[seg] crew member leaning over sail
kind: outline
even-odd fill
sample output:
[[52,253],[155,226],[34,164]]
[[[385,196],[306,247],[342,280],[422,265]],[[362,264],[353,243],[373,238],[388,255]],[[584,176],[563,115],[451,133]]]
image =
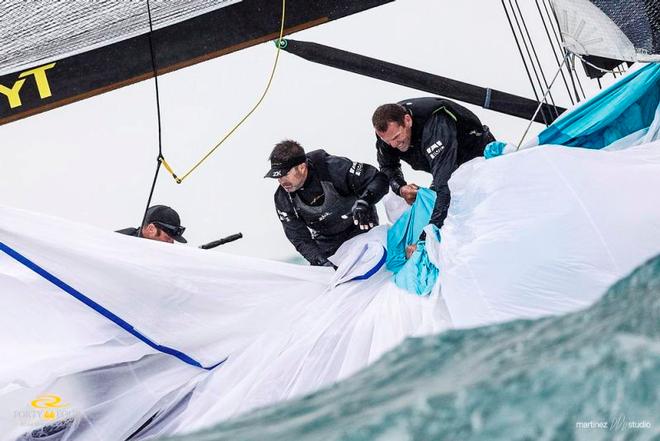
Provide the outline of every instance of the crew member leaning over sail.
[[276,210],[287,237],[301,255],[313,265],[320,266],[334,266],[328,259],[345,241],[379,224],[375,205],[388,191],[387,177],[371,165],[352,161],[348,158],[330,155],[323,150],[316,150],[306,154],[302,146],[295,141],[285,140],[275,146],[270,156],[271,168],[265,177],[276,178],[280,184],[274,196]]
[[149,239],[163,242],[172,243],[175,241],[182,243],[187,243],[187,240],[182,236],[185,231],[185,227],[181,226],[180,216],[175,210],[170,207],[162,205],[155,205],[148,208],[142,227],[135,228],[133,227],[126,228],[115,231],[121,234]]
[[[405,100],[398,103],[380,105],[375,111],[372,118],[372,123],[377,136],[376,149],[380,170],[387,175],[392,190],[411,204],[415,201],[418,188],[416,184],[406,182],[401,169],[401,159],[409,164],[413,169],[430,172],[433,178],[431,188],[438,194],[430,222],[440,228],[446,218],[450,200],[448,182],[451,175],[462,163],[483,155],[484,147],[494,139],[488,128],[469,110],[451,101],[439,98],[427,97]],[[413,252],[416,246],[412,244],[407,253],[408,257]]]

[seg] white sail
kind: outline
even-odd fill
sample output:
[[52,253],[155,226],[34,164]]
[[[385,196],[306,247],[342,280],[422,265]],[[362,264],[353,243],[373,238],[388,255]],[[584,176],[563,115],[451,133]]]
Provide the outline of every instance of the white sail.
[[[0,256],[1,319],[5,330],[3,345],[8,361],[0,371],[0,408],[3,439],[11,439],[49,421],[30,403],[54,394],[68,407],[54,408],[56,419],[69,422],[72,439],[124,439],[154,415],[158,414],[142,434],[190,431],[259,407],[314,391],[357,372],[407,337],[462,327],[569,312],[590,305],[615,281],[660,250],[660,205],[649,199],[660,184],[660,143],[652,143],[614,152],[549,146],[540,146],[490,160],[479,158],[463,165],[450,180],[453,199],[440,241],[426,244],[441,273],[431,297],[419,297],[397,287],[384,267],[369,279],[338,284],[332,269],[300,266],[137,239],[54,218],[8,208],[1,208],[0,237],[4,249]],[[385,242],[385,225],[344,245],[340,274],[345,282],[350,271],[364,272],[355,256],[367,256],[368,263],[379,259],[375,250]],[[132,335],[104,314],[73,296],[67,286],[121,318],[161,350]],[[178,351],[208,369],[201,368],[165,352],[162,347]],[[350,252],[353,246],[366,251]]]

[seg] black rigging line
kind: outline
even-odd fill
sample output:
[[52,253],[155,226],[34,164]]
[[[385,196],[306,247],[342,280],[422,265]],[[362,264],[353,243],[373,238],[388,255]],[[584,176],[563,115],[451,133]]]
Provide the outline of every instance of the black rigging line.
[[[547,26],[546,20],[543,14],[539,4],[538,0],[535,0],[536,5],[539,13],[549,42],[552,49],[552,52],[555,59],[558,67],[562,66],[561,65],[557,54],[557,50],[554,44]],[[573,105],[575,104],[571,91],[563,71],[563,68],[560,69],[560,74],[570,100]]]
[[163,157],[162,152],[162,141],[161,120],[161,116],[159,98],[158,78],[155,60],[152,37],[153,30],[151,13],[149,0],[146,0],[149,22],[149,32],[148,37],[152,69],[154,77],[158,128],[158,153],[156,170],[154,176],[149,195],[141,223],[138,229],[139,234],[141,237],[141,231],[147,216],[147,212],[151,203]]
[[[559,30],[559,21],[553,9],[549,10],[547,5],[546,0],[542,0],[543,2],[544,8],[549,17],[553,17],[550,20],[551,29],[554,36],[563,55],[566,56],[567,52],[564,47],[563,42],[554,26],[556,26]],[[573,72],[570,68],[570,64],[567,63],[567,70],[573,89],[577,102],[581,101],[574,79]]]
[[540,90],[540,100],[537,96],[537,100],[539,103],[542,101],[548,104],[544,94],[543,93],[543,84],[542,84],[537,71],[536,66],[531,55],[529,47],[523,33],[522,28],[519,21],[512,3],[512,0],[508,0],[512,15],[516,23],[517,28],[524,47],[532,69],[535,78]]
[[581,92],[584,99],[586,99],[586,95],[582,86],[581,82],[580,77],[577,72],[577,68],[576,66],[575,59],[573,59],[572,62],[572,67],[576,77],[577,83],[579,87]]
[[515,21],[518,31],[521,40],[531,66],[533,74],[536,79],[535,86],[537,83],[541,91],[543,90],[543,86],[541,82],[530,52],[529,47],[522,31],[522,28],[519,21],[512,3],[512,0],[508,0],[512,15]]
[[[512,22],[507,8],[504,0],[500,0],[504,10],[509,24],[517,47],[527,75],[535,97],[537,102],[540,104],[541,102],[534,83],[525,58]],[[543,119],[546,126],[549,125],[546,117],[545,112],[541,111],[541,115]]]
[[[549,85],[542,66],[537,53],[532,39],[529,33],[527,25],[521,10],[519,4],[518,0],[515,0],[516,7],[519,15],[528,40],[529,40],[530,45],[535,61],[538,66],[539,71],[543,80],[543,85],[546,87],[541,87],[542,91],[548,91],[547,95],[552,103],[552,108],[555,112],[555,116],[559,116],[553,96],[551,91],[549,91],[550,87]],[[531,63],[534,63],[533,59]]]
[[[578,75],[576,64],[576,58],[573,54],[569,54],[571,55],[567,61],[568,67],[570,71],[575,78],[575,83],[581,92],[582,96],[580,100],[582,99],[586,99],[586,95],[582,86],[579,74]],[[565,52],[568,53],[568,51]],[[577,94],[577,89],[576,92]]]
[[547,5],[546,0],[542,0],[542,2],[545,12],[547,15],[550,26],[558,48],[559,48],[562,55],[565,55],[563,48],[563,44],[561,39],[558,34],[556,27],[558,28],[558,21],[553,9],[551,13]]

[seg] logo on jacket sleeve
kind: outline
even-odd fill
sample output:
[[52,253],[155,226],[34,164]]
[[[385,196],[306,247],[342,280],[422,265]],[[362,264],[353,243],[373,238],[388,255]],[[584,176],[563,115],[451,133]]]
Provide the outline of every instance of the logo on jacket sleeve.
[[351,167],[349,171],[352,175],[353,174],[357,176],[360,176],[363,170],[363,165],[362,163],[354,162]]
[[444,151],[445,147],[440,140],[439,140],[430,146],[426,148],[426,152],[430,158],[431,159],[433,159],[438,155]]
[[285,222],[290,222],[290,220],[289,216],[287,212],[276,209],[277,212],[279,217],[280,221]]

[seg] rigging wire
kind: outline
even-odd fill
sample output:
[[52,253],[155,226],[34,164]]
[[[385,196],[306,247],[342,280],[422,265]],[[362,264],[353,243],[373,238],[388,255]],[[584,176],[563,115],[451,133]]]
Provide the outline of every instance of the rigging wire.
[[[516,7],[519,15],[528,40],[531,48],[534,59],[538,67],[542,79],[546,89],[549,88],[547,80],[542,66],[540,61],[533,41],[531,37],[524,17],[520,8],[518,0],[515,0]],[[548,93],[548,97],[552,103],[552,109],[554,110],[555,116],[559,116],[556,106],[552,92]]]
[[256,110],[263,101],[271,86],[278,63],[281,48],[286,46],[286,42],[283,38],[286,12],[286,0],[282,0],[282,5],[281,24],[279,33],[279,37],[276,41],[277,50],[275,60],[266,86],[261,96],[252,108],[232,129],[227,132],[223,138],[212,148],[196,163],[184,174],[180,178],[176,175],[172,167],[166,162],[163,156],[159,160],[172,176],[179,185],[221,146]]
[[534,83],[525,58],[516,33],[514,27],[504,0],[500,0],[505,13],[515,42],[518,49],[521,60],[525,69],[532,88],[534,94],[538,102],[538,97],[535,84]]
[[162,152],[162,141],[161,118],[158,83],[158,78],[153,47],[152,35],[153,31],[152,18],[149,0],[146,0],[149,23],[149,32],[148,37],[151,61],[152,68],[154,79],[157,115],[158,129],[158,151],[157,164],[154,176],[142,220],[138,229],[138,236],[142,237],[142,230],[153,195],[157,181],[158,175],[162,161],[164,160]]
[[[541,108],[543,103],[539,102],[539,104],[528,125],[519,142],[516,147],[517,152],[520,148],[533,123],[536,116]],[[551,88],[569,57],[569,54],[566,54],[562,62],[559,67],[558,71],[555,74],[548,88],[544,93],[544,97],[549,93]]]
[[[501,0],[501,3],[504,10],[517,47],[526,72],[535,97],[537,102],[541,103],[534,83],[529,69],[521,47],[516,33],[508,10],[504,1],[505,0]],[[540,113],[547,127],[548,122],[544,111]]]
[[586,94],[582,86],[582,83],[580,77],[577,72],[577,69],[575,61],[575,57],[573,56],[570,61],[570,65],[571,65],[576,77],[577,83],[584,99],[586,99]]
[[[545,31],[547,37],[551,47],[553,55],[558,66],[560,66],[560,62],[559,58],[557,54],[557,50],[549,32],[545,17],[543,13],[539,4],[539,0],[535,0],[536,6],[542,21]],[[560,72],[560,73],[568,95],[572,105],[576,104],[573,97],[565,75],[563,69]]]
[[[544,90],[543,85],[540,80],[539,75],[530,52],[528,44],[523,33],[522,28],[514,9],[512,2],[512,0],[508,0],[511,10],[513,16],[524,47],[537,83],[539,86],[539,90],[542,91]],[[548,124],[546,121],[546,125]],[[540,100],[543,101],[543,99]]]
[[[565,48],[562,40],[559,35],[560,35],[559,26],[559,21],[554,11],[551,7],[550,10],[547,5],[547,0],[542,0],[543,5],[545,10],[548,17],[552,17],[549,22],[551,26],[552,32],[554,36],[563,55],[566,56],[568,52]],[[581,101],[576,85],[573,73],[574,73],[567,65],[567,70],[573,89],[577,102]]]

